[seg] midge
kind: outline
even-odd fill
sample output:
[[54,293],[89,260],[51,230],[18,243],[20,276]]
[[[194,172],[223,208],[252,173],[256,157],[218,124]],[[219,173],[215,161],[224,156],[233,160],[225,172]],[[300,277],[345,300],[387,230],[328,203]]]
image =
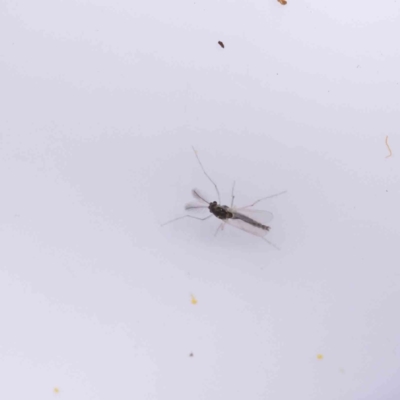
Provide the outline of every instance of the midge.
[[189,212],[203,212],[207,210],[212,214],[202,218],[191,215],[185,215],[166,222],[160,226],[163,226],[184,218],[191,218],[203,221],[212,217],[213,215],[222,221],[215,234],[224,228],[225,223],[229,225],[233,226],[246,232],[260,237],[271,245],[277,248],[278,247],[263,237],[272,229],[268,224],[272,220],[273,216],[269,211],[250,209],[255,205],[260,202],[280,195],[287,192],[285,191],[262,198],[247,206],[238,208],[234,208],[234,197],[235,182],[233,183],[230,206],[221,205],[220,193],[216,184],[207,173],[204,168],[195,149],[193,148],[194,153],[203,172],[212,184],[214,185],[218,200],[210,202],[206,198],[198,189],[193,189],[192,194],[197,201],[186,204],[185,210]]

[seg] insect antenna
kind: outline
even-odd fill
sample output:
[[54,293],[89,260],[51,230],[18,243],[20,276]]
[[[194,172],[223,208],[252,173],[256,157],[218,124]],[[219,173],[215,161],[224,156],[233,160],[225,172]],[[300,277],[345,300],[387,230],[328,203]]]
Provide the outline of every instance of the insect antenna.
[[218,188],[216,184],[207,173],[204,168],[194,147],[192,145],[192,148],[198,161],[203,172],[210,181],[214,186],[217,193],[218,199],[218,203],[221,204],[221,200],[220,195]]

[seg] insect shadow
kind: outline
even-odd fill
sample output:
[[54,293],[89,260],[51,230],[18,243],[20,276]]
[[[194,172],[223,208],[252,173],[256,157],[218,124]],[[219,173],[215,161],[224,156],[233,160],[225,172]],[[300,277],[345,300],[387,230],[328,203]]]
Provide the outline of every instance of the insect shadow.
[[204,174],[214,186],[217,195],[218,201],[208,201],[206,197],[197,189],[192,189],[192,194],[196,201],[188,203],[184,206],[186,211],[194,213],[209,211],[210,215],[202,217],[191,215],[186,215],[169,220],[160,226],[164,226],[173,222],[186,218],[192,218],[200,221],[204,221],[214,216],[219,219],[221,223],[216,230],[215,235],[227,224],[259,237],[275,248],[279,249],[277,246],[265,238],[266,234],[272,229],[269,224],[273,218],[273,214],[268,211],[255,209],[251,208],[262,201],[276,197],[287,192],[284,191],[259,199],[251,204],[243,207],[238,208],[234,207],[234,198],[235,182],[233,182],[231,197],[231,206],[221,205],[221,197],[218,187],[205,170],[196,150],[192,147],[198,162]]

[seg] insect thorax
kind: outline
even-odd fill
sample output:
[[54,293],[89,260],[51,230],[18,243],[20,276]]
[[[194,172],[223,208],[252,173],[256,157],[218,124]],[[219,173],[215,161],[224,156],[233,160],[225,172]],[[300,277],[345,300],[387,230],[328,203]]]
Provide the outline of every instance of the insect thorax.
[[233,215],[229,210],[228,206],[223,206],[219,205],[216,201],[209,203],[209,209],[212,214],[218,218],[222,220],[228,219],[233,217]]

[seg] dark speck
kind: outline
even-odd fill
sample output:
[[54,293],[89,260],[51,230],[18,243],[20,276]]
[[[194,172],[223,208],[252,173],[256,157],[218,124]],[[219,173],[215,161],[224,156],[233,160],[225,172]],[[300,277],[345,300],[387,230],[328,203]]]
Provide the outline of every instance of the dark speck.
[[225,47],[223,42],[222,41],[218,41],[218,43],[223,49]]

